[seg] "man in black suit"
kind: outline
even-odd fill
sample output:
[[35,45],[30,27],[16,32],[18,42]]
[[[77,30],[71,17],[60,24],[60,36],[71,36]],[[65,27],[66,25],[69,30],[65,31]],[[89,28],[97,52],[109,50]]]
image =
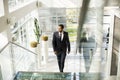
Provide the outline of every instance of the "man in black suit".
[[58,62],[58,64],[60,72],[63,72],[65,60],[66,56],[66,54],[67,50],[69,55],[70,51],[70,44],[69,39],[68,32],[63,31],[64,27],[63,23],[62,25],[61,23],[58,27],[58,31],[54,32],[53,37],[53,41],[52,41],[54,53],[56,54]]

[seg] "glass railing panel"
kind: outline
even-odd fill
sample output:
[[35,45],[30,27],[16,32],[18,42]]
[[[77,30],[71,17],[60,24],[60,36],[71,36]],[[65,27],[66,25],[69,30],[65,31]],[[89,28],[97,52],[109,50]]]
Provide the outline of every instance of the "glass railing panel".
[[25,49],[25,48],[18,45],[14,44],[10,42],[9,42],[7,46],[5,46],[4,50],[3,48],[0,54],[0,61],[1,73],[3,80],[13,80],[13,78],[16,74],[18,71],[35,71],[37,68],[37,57],[36,53],[32,52],[29,50]]
[[30,52],[20,47],[13,44],[12,43],[13,51],[13,57],[15,70],[16,74],[18,71],[35,71],[37,68],[37,55]]
[[73,80],[73,74],[71,73],[59,73],[45,72],[40,73],[42,72],[18,72],[18,73],[14,79],[15,80]]
[[[104,39],[103,38],[103,43],[101,45],[103,46],[99,47],[98,46],[98,45],[95,40],[95,37],[93,36],[89,37],[88,38],[86,37],[82,37],[80,43],[79,49],[80,55],[81,53],[84,60],[84,61],[85,62],[81,62],[81,66],[82,64],[83,63],[85,64],[85,68],[86,72],[101,72],[101,69],[104,73],[104,66],[106,62],[107,58],[106,55],[107,57],[107,51],[106,50],[107,46],[106,48],[106,43]],[[100,68],[103,67],[102,69]],[[82,60],[81,58],[80,60]]]
[[10,45],[8,45],[0,54],[0,61],[1,71],[3,79],[4,80],[12,80],[13,74],[13,65],[11,55],[10,49]]
[[[84,62],[85,67],[85,71],[88,72],[101,72],[102,69],[103,73],[105,69],[104,65],[106,64],[107,58],[107,52],[105,48],[103,46],[102,48],[101,52],[102,50],[102,54],[100,54],[99,48],[93,47],[82,47],[80,52],[81,56],[80,60],[81,62],[80,61],[81,65],[80,63],[81,66]],[[80,69],[81,72],[83,68],[80,66],[81,71]],[[101,68],[102,67],[104,68]]]
[[[101,76],[104,75],[105,71],[105,67],[107,60],[107,50],[108,46],[107,41],[108,41],[107,37],[109,26],[106,26],[106,22],[101,23],[106,16],[104,14],[102,15],[98,14],[99,12],[97,8],[96,7],[94,8],[95,7],[90,7],[90,5],[88,5],[88,9],[86,9],[86,13],[83,23],[80,23],[83,25],[79,25],[80,30],[78,29],[79,30],[78,33],[79,31],[78,37],[79,43],[78,41],[79,45],[79,53],[83,55],[80,55],[83,57],[84,61],[85,62],[81,61],[81,65],[84,63],[85,63],[85,67],[86,73],[85,73],[87,76],[87,73],[101,73],[103,74],[99,76]],[[98,79],[89,79],[92,80],[100,80]],[[88,79],[80,79],[83,80],[90,80]],[[81,71],[82,69],[80,65],[80,67]],[[101,10],[100,10],[101,12],[103,11]],[[93,0],[89,0],[91,1]],[[82,16],[81,14],[80,16]],[[82,60],[81,58],[80,60]],[[99,25],[100,24],[102,25]]]

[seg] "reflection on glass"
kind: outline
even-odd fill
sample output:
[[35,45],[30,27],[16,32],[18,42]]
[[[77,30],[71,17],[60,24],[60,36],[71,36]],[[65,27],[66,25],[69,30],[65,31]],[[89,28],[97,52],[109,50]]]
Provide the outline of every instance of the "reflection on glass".
[[[90,4],[88,5],[88,9],[87,9],[84,22],[82,24],[84,25],[79,27],[81,28],[82,27],[78,36],[80,36],[79,47],[79,51],[82,55],[83,54],[84,59],[85,63],[85,66],[86,72],[90,72],[92,71],[97,72],[101,72],[101,70],[104,70],[104,67],[102,69],[99,67],[103,66],[106,66],[100,63],[106,63],[105,57],[104,53],[105,55],[105,49],[109,47],[107,46],[106,45],[107,39],[106,35],[108,31],[109,26],[110,27],[109,23],[110,25],[110,16],[106,15],[103,14],[103,16],[99,14],[98,14],[97,10],[101,10],[95,6],[96,7],[90,7],[95,5],[93,4],[97,3],[92,1],[96,1],[94,0],[90,0]],[[89,79],[92,80],[100,80],[98,79]],[[92,68],[94,64],[95,68]],[[101,22],[103,21],[103,25]],[[82,80],[86,80],[88,79],[84,79]],[[102,10],[101,11],[102,13]],[[103,20],[102,19],[103,17]]]

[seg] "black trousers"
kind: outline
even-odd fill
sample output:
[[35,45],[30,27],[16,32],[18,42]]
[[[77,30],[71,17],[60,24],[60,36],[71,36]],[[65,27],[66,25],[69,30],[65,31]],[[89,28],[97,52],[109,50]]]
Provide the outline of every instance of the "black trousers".
[[66,55],[66,53],[62,51],[58,53],[57,54],[57,59],[60,72],[63,72],[64,66]]

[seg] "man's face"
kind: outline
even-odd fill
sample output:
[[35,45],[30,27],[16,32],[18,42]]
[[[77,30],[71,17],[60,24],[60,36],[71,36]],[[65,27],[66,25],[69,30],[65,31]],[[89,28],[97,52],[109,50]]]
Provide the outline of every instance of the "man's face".
[[60,32],[64,31],[63,30],[61,26],[58,26],[58,31]]

